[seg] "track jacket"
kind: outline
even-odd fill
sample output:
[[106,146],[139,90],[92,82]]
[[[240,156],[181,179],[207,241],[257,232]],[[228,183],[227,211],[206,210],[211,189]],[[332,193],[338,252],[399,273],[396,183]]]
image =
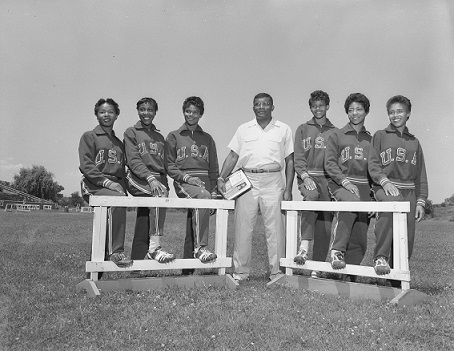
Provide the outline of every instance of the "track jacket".
[[208,174],[210,181],[210,185],[206,187],[210,192],[215,188],[217,179],[219,176],[219,168],[215,143],[211,135],[207,133],[198,125],[194,131],[189,130],[185,122],[178,130],[170,132],[167,138],[168,151],[166,156],[167,162],[167,171],[169,176],[176,181],[181,183],[186,182],[189,177]]
[[83,134],[80,140],[79,149],[80,170],[83,175],[84,181],[88,181],[100,187],[106,187],[113,181],[125,178],[125,153],[123,144],[115,135],[113,130],[111,136],[98,125],[92,131],[88,131]]
[[165,162],[165,141],[163,136],[161,135],[153,124],[150,129],[145,128],[139,120],[134,126],[127,129],[124,134],[124,139],[126,154],[127,165],[131,172],[141,179],[149,182],[156,178],[157,175],[166,175]]
[[363,127],[358,134],[349,123],[341,129],[334,130],[329,136],[325,154],[325,169],[332,181],[339,185],[345,187],[349,182],[360,184],[368,184],[368,170],[371,179],[376,183],[382,186],[390,181],[383,172],[377,160],[370,156],[374,151],[371,145],[372,135]]
[[410,133],[406,126],[402,134],[390,123],[386,129],[377,131],[374,135],[372,143],[376,156],[381,167],[388,178],[397,188],[404,189],[415,189],[415,193],[418,205],[424,206],[428,196],[428,184],[424,158],[423,151],[419,141],[414,135]]
[[294,154],[294,165],[297,177],[303,180],[310,176],[327,176],[327,175],[324,169],[324,160],[326,145],[328,137],[336,127],[327,118],[325,123],[322,127],[316,122],[315,118],[313,118],[298,127],[295,135]]

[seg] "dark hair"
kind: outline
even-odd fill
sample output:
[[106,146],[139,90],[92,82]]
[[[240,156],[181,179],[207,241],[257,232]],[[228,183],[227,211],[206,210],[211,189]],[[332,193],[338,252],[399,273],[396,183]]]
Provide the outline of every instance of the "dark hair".
[[120,111],[118,103],[114,101],[114,100],[110,98],[104,99],[100,98],[98,101],[95,105],[94,110],[95,115],[97,116],[97,114],[100,108],[100,106],[106,103],[112,105],[114,108],[117,115],[121,114],[120,113]]
[[412,106],[410,100],[406,97],[401,95],[397,95],[392,97],[387,101],[386,106],[388,112],[390,107],[390,106],[395,103],[399,103],[406,106],[409,113],[411,110]]
[[327,105],[331,104],[330,103],[330,99],[328,93],[325,92],[321,90],[317,90],[313,92],[312,92],[309,99],[309,104],[310,108],[312,104],[313,103],[317,101],[322,101]]
[[267,93],[260,93],[256,95],[253,100],[253,104],[255,101],[256,100],[262,98],[269,98],[271,100],[271,104],[274,105],[273,98]]
[[145,97],[141,99],[136,103],[136,109],[138,110],[140,105],[146,103],[148,103],[154,106],[155,111],[158,111],[158,105],[156,101],[152,98],[148,97]]
[[200,111],[200,115],[203,115],[204,113],[204,104],[203,100],[199,97],[195,96],[190,96],[192,97],[189,97],[184,100],[182,108],[183,112],[184,113],[187,108],[191,105],[192,105],[196,106],[199,110]]
[[348,115],[349,106],[354,102],[362,104],[363,108],[364,108],[366,113],[369,113],[370,105],[369,99],[364,95],[360,93],[353,93],[348,96],[346,100],[344,105],[345,111]]

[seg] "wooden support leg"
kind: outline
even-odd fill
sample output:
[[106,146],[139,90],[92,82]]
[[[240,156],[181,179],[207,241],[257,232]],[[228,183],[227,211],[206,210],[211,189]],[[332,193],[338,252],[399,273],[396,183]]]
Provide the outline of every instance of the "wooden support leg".
[[[95,207],[94,213],[93,226],[92,242],[92,246],[91,261],[104,261],[105,257],[106,234],[107,226],[107,207]],[[91,273],[91,279],[95,281],[98,280],[98,274],[98,272]]]
[[[298,218],[298,211],[287,211],[286,216],[286,258],[290,258],[293,259],[297,252],[297,236],[298,224],[297,226]],[[286,268],[285,273],[290,276],[293,275],[293,268]]]
[[[216,213],[216,221],[215,244],[215,252],[218,258],[226,258],[227,241],[228,221],[228,210],[218,209]],[[225,268],[221,268],[217,271],[219,275],[225,275]]]
[[[409,272],[408,243],[407,232],[407,213],[394,213],[393,218],[393,265],[395,269],[403,270]],[[410,273],[407,274],[406,280],[401,280],[401,288],[404,290],[410,290]]]
[[89,297],[93,297],[100,296],[100,292],[96,284],[97,283],[92,280],[88,279],[85,280],[75,286],[79,289],[82,289],[86,291],[86,292]]
[[423,301],[427,300],[431,297],[423,293],[413,290],[407,289],[409,290],[403,290],[395,297],[388,303],[391,305],[396,305],[400,307],[407,306],[411,306]]

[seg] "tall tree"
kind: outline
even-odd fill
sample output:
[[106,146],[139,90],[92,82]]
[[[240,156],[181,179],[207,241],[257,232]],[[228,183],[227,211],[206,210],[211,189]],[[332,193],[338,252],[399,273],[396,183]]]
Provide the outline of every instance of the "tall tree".
[[84,199],[80,196],[78,191],[74,192],[70,195],[70,204],[75,207],[78,205],[82,207],[85,203]]
[[449,206],[454,204],[454,194],[452,195],[451,196],[451,197],[445,199],[444,204],[445,202],[445,207],[446,205]]
[[29,194],[35,196],[48,200],[57,201],[57,195],[65,188],[52,179],[54,178],[54,174],[46,170],[44,166],[37,165],[33,165],[32,168],[21,168],[18,175],[16,173],[11,187]]

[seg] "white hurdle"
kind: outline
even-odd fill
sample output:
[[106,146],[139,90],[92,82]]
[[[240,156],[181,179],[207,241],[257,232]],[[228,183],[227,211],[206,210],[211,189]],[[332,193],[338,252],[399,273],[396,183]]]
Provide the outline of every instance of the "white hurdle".
[[19,212],[29,212],[31,211],[31,207],[27,205],[20,204],[16,204],[16,210]]
[[[407,214],[410,210],[410,202],[333,202],[311,201],[282,201],[281,208],[286,211],[286,257],[280,260],[281,266],[285,268],[285,280],[287,285],[351,297],[367,297],[379,300],[390,299],[393,304],[415,303],[423,298],[424,294],[410,290],[410,275],[408,253],[407,222]],[[293,259],[297,253],[298,212],[303,210],[318,211],[349,212],[393,212],[393,267],[388,275],[377,275],[373,267],[347,264],[345,269],[334,270],[329,262],[320,262],[309,260],[303,265],[296,264]],[[298,276],[293,277],[293,269],[303,269],[327,272],[397,280],[401,280],[401,289],[388,288],[355,283],[342,282],[324,279],[315,279]],[[269,283],[281,282],[279,278],[274,282]]]
[[93,208],[89,206],[85,206],[87,207],[80,207],[80,212],[83,213],[93,213]]
[[[107,291],[130,289],[135,290],[148,290],[170,285],[197,286],[210,284],[215,285],[225,285],[231,288],[236,288],[236,284],[231,276],[225,274],[225,269],[232,266],[232,258],[226,256],[227,248],[228,210],[234,209],[234,201],[225,200],[201,199],[162,198],[146,197],[124,197],[90,196],[90,206],[94,207],[91,261],[86,262],[86,272],[90,274],[90,278],[78,284],[78,287],[85,289],[90,296],[100,295],[100,290]],[[216,209],[215,245],[216,261],[204,263],[197,259],[176,259],[171,262],[163,264],[153,260],[135,260],[132,266],[125,268],[120,268],[110,261],[104,261],[106,237],[107,215],[108,207],[158,207],[187,209],[192,208],[199,208]],[[202,269],[218,269],[218,276],[203,276],[199,275],[187,276],[121,279],[114,281],[98,281],[98,272],[149,270]]]

